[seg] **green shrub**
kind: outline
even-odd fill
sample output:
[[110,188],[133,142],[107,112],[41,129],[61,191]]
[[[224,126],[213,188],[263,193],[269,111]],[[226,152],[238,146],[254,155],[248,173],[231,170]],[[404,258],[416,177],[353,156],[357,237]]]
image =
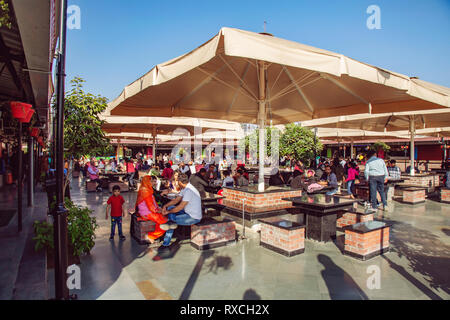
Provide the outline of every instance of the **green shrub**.
[[53,237],[53,226],[47,222],[45,221],[35,221],[33,225],[35,232],[36,236],[32,238],[36,242],[35,245],[35,251],[38,251],[45,248],[54,248]]
[[[95,231],[98,227],[95,217],[91,217],[92,210],[75,205],[69,198],[65,198],[65,207],[68,211],[67,217],[68,239],[69,243],[72,247],[75,256],[81,256],[82,254],[89,253],[95,244]],[[53,237],[53,227],[50,223],[35,221],[34,226],[36,236],[32,239],[36,241],[35,250],[39,250],[43,248],[54,248]],[[51,210],[55,207],[56,201],[51,204]]]

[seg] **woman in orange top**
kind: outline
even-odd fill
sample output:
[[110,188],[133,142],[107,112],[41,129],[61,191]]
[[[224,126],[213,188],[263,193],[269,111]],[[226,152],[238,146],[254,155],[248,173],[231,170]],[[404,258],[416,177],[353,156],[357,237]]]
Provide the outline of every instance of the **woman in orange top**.
[[161,237],[165,232],[169,228],[162,229],[161,226],[163,224],[167,226],[168,219],[161,214],[161,208],[159,208],[155,200],[153,193],[153,186],[154,180],[156,184],[156,178],[149,176],[144,176],[141,185],[139,189],[136,203],[135,207],[138,207],[139,215],[143,218],[147,220],[153,221],[156,223],[155,230],[152,232],[148,233],[147,238],[148,241],[153,244],[155,240]]

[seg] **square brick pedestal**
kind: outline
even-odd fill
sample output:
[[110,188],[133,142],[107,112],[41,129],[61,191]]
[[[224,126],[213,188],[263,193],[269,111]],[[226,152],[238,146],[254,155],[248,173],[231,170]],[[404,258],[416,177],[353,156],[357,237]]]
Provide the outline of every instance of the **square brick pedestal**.
[[440,195],[440,201],[446,203],[450,203],[450,189],[446,188],[441,188],[439,193]]
[[195,248],[199,250],[205,250],[227,245],[236,241],[236,236],[235,223],[233,220],[224,218],[225,219],[208,217],[203,219],[200,223],[191,226],[191,245]]
[[346,210],[337,213],[336,229],[339,231],[344,231],[344,228],[351,225],[362,222],[371,221],[373,221],[373,214],[371,213],[367,213],[355,211]]
[[359,223],[349,226],[345,230],[345,243],[344,254],[362,260],[367,260],[389,251],[389,226],[382,222],[376,221],[368,221]]
[[147,240],[146,239],[146,235],[151,232],[155,231],[155,222],[143,219],[143,218],[138,216],[137,214],[133,214],[131,218],[130,229],[130,233],[133,238],[141,245],[147,244],[151,243]]
[[412,188],[407,188],[403,189],[403,196],[402,201],[405,203],[412,204],[416,204],[425,202],[426,188],[416,187],[410,187]]
[[260,245],[271,250],[289,257],[300,254],[304,252],[305,226],[297,223],[275,217],[271,218],[260,219],[261,225],[261,236]]

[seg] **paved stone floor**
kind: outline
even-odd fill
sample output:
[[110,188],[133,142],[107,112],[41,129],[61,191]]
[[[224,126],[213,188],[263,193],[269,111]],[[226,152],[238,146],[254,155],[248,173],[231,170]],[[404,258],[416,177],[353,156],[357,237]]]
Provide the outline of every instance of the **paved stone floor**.
[[[201,252],[186,244],[175,247],[168,256],[160,256],[157,250],[138,245],[129,235],[129,217],[124,220],[124,230],[127,240],[121,243],[117,237],[114,242],[109,241],[109,221],[105,220],[105,205],[110,193],[86,193],[81,178],[72,183],[72,198],[76,204],[90,207],[97,218],[100,227],[97,231],[96,245],[89,256],[82,257],[80,266],[82,275],[81,290],[71,290],[81,299],[192,299],[197,300],[220,299],[444,299],[450,299],[450,205],[428,200],[423,204],[412,206],[394,202],[389,214],[377,217],[392,224],[391,237],[391,252],[364,262],[342,255],[340,248],[343,238],[340,232],[336,243],[323,244],[307,240],[305,253],[291,258],[282,256],[259,246],[258,234],[246,233],[251,237],[234,245]],[[381,279],[379,289],[368,289],[367,282],[370,271],[379,267]],[[123,193],[125,200],[133,206],[137,193]],[[53,271],[48,274],[49,298],[53,296]]]

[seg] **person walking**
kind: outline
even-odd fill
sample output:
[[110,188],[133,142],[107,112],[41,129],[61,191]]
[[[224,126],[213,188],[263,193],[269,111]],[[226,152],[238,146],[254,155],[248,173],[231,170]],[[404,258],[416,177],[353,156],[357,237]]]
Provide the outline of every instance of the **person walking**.
[[366,163],[364,173],[366,179],[369,183],[370,199],[371,204],[371,208],[366,212],[371,213],[375,213],[377,209],[377,192],[380,193],[381,200],[383,204],[383,210],[387,211],[388,208],[385,191],[384,190],[384,183],[386,183],[388,179],[389,174],[385,163],[383,159],[377,157],[375,151],[372,150],[367,153],[367,157],[368,161]]

